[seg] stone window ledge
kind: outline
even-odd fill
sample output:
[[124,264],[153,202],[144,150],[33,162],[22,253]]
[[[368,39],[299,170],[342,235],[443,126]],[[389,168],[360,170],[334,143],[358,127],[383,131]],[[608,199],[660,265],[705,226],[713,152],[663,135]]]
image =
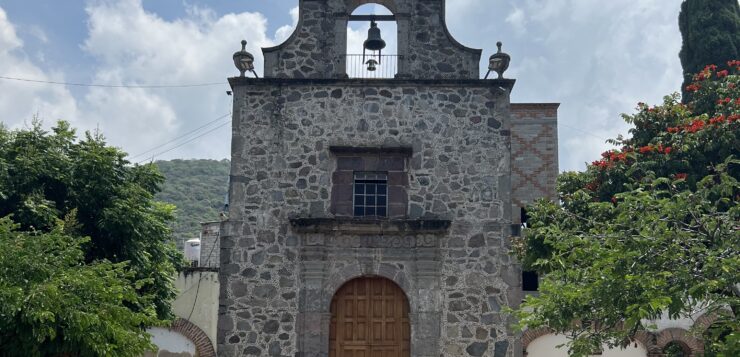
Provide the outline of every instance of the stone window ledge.
[[347,234],[368,234],[372,235],[393,234],[440,234],[446,232],[451,224],[451,220],[437,219],[392,219],[350,218],[336,218],[294,218],[289,220],[294,230],[299,233],[330,233],[335,232]]
[[411,157],[413,153],[412,147],[408,146],[386,147],[362,147],[346,146],[334,145],[329,147],[330,152],[336,155],[397,155],[405,157]]

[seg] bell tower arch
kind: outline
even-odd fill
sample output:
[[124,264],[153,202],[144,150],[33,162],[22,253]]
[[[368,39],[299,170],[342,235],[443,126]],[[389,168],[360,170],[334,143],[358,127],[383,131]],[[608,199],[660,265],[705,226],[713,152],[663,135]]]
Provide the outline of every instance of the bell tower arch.
[[479,64],[482,50],[467,47],[461,44],[450,35],[445,22],[445,0],[301,0],[299,7],[299,21],[293,34],[283,43],[277,46],[263,49],[265,60],[265,77],[288,78],[347,78],[347,67],[346,56],[347,40],[346,29],[352,13],[359,6],[372,3],[383,5],[391,11],[398,28],[397,46],[399,59],[398,63],[397,78],[415,79],[477,79],[479,75]]

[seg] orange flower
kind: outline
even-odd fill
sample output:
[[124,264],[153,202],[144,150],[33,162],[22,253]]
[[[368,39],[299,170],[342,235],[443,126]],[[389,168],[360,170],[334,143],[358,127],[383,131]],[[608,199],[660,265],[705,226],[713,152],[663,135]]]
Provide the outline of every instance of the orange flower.
[[721,105],[728,104],[732,102],[732,99],[730,98],[723,98],[725,99],[719,98],[721,99],[717,100],[717,105]]
[[710,119],[709,122],[711,124],[715,124],[724,122],[726,119],[724,115],[721,115]]
[[705,125],[704,121],[700,119],[696,119],[698,120],[693,121],[690,125],[686,127],[686,131],[691,132],[689,133],[694,133],[700,130],[702,130]]
[[701,89],[701,86],[697,84],[691,84],[686,87],[686,91],[692,92],[696,92]]
[[643,154],[648,153],[653,151],[653,147],[648,145],[649,146],[645,146],[641,147],[638,149],[641,154]]

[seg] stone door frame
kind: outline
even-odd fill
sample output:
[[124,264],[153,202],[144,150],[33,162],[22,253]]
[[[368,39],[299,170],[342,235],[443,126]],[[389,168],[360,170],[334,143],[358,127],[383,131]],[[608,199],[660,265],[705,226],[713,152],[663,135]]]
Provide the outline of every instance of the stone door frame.
[[[365,277],[378,277],[388,279],[397,285],[405,294],[409,304],[409,322],[411,331],[410,352],[411,357],[430,357],[439,355],[440,327],[441,312],[439,306],[429,306],[423,309],[433,308],[437,311],[422,311],[419,305],[420,297],[418,292],[408,274],[391,264],[376,263],[364,264],[354,262],[335,272],[329,272],[319,268],[325,265],[318,262],[304,261],[301,270],[303,279],[300,290],[299,312],[296,326],[298,338],[298,356],[305,357],[329,357],[329,334],[331,315],[330,308],[332,299],[341,286],[353,279]],[[435,282],[439,283],[438,275]],[[407,264],[413,265],[414,261]]]

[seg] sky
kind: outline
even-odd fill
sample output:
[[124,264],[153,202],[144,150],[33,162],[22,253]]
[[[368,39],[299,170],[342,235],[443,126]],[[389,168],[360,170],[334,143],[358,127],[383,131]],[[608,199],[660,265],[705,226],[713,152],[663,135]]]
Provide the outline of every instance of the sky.
[[[28,127],[36,117],[48,128],[60,119],[68,120],[81,133],[87,130],[102,132],[110,144],[129,152],[132,163],[156,159],[193,158],[229,158],[231,96],[226,78],[238,75],[231,58],[243,38],[249,42],[247,48],[256,58],[257,73],[262,73],[262,48],[279,44],[291,34],[297,21],[297,0],[0,0],[0,76],[51,82],[103,85],[99,86],[62,85],[0,79],[0,122],[12,129]],[[450,33],[466,46],[483,49],[481,76],[485,75],[487,57],[495,52],[497,40],[504,43],[503,49],[513,58],[505,77],[517,79],[511,102],[559,102],[559,163],[561,171],[581,170],[610,146],[604,141],[629,131],[620,114],[633,112],[637,102],[659,104],[664,96],[680,89],[681,69],[678,54],[682,42],[677,21],[681,0],[446,0],[446,20]],[[361,51],[361,43],[366,36],[367,24],[354,23],[348,28],[349,52]],[[380,24],[388,46],[384,53],[392,54],[395,44],[394,25]],[[382,6],[366,4],[355,13],[388,13]],[[166,88],[135,88],[114,86],[197,85],[201,86]]]

